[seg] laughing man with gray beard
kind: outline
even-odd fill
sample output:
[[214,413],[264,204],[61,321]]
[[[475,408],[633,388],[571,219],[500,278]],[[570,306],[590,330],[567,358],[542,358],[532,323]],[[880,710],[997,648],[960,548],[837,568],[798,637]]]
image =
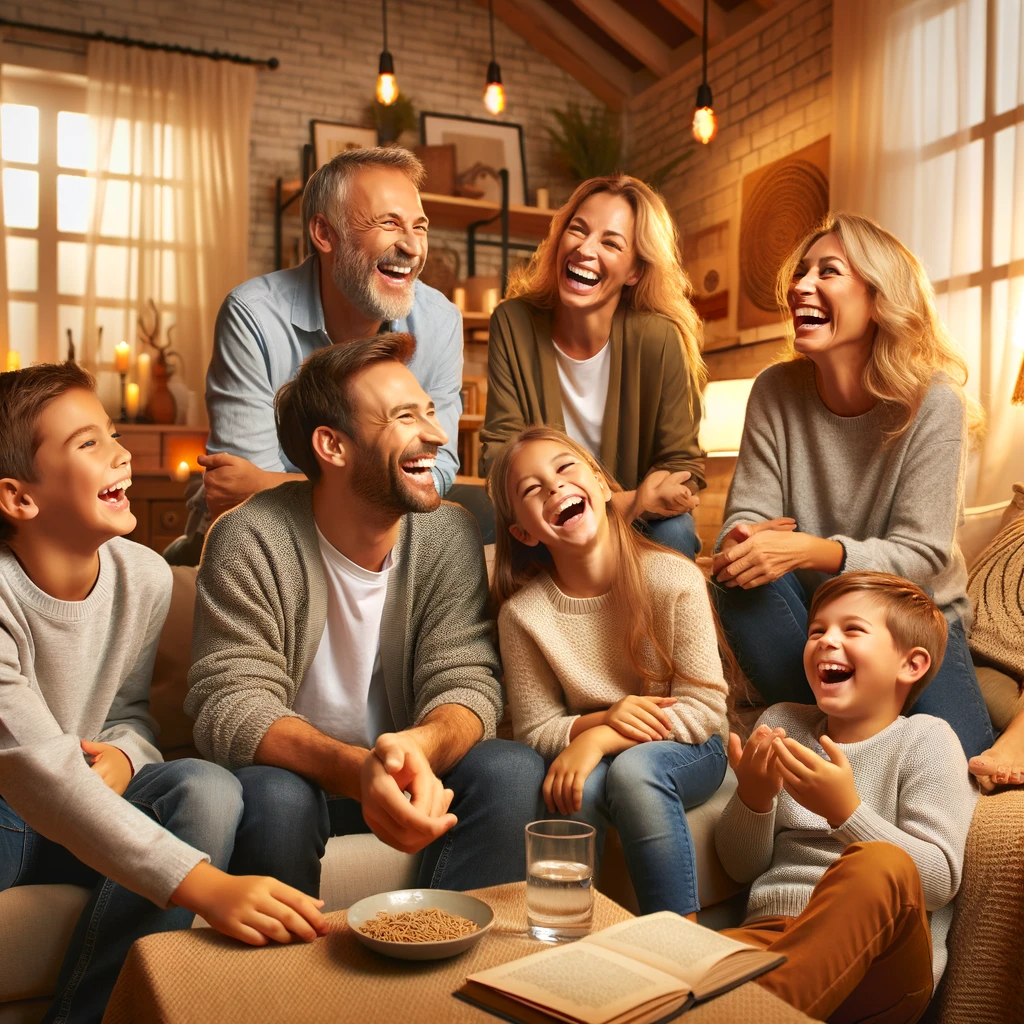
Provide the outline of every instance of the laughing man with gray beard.
[[368,338],[383,331],[409,332],[416,338],[416,352],[408,367],[436,404],[437,417],[450,441],[441,447],[432,473],[438,494],[444,496],[452,487],[458,466],[456,443],[462,383],[463,348],[461,314],[440,292],[416,280],[426,260],[428,223],[417,192],[425,172],[416,156],[399,147],[344,151],[314,173],[304,189],[302,214],[313,252],[300,266],[251,279],[228,294],[219,312],[207,382],[206,401],[210,424],[204,491],[191,500],[190,534],[204,532],[209,520],[263,490],[304,476],[280,448],[274,422],[274,394],[293,377],[304,359],[322,347]]

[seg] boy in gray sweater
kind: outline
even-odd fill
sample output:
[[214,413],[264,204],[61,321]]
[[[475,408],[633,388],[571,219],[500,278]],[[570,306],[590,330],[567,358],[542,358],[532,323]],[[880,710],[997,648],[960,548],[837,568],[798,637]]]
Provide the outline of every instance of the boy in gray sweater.
[[0,375],[0,891],[18,885],[71,882],[95,888],[69,946],[47,1021],[99,1021],[121,965],[134,939],[152,932],[189,927],[195,912],[226,934],[257,945],[299,937],[310,941],[326,930],[318,902],[273,879],[226,875],[242,807],[239,783],[220,767],[193,759],[162,763],[148,709],[149,687],[158,638],[170,604],[171,571],[158,554],[124,539],[136,526],[125,492],[131,481],[130,459],[83,370],[70,363],[40,365]]
[[715,830],[716,847],[724,867],[735,880],[752,883],[745,924],[727,935],[786,956],[787,963],[757,981],[815,1019],[915,1021],[925,1010],[946,963],[945,943],[962,871],[965,842],[977,797],[958,738],[946,721],[924,714],[902,717],[938,669],[945,651],[947,624],[939,608],[915,585],[888,573],[850,572],[834,578],[815,591],[803,664],[818,706],[780,703],[765,711],[744,748],[734,733],[728,756],[739,784]]

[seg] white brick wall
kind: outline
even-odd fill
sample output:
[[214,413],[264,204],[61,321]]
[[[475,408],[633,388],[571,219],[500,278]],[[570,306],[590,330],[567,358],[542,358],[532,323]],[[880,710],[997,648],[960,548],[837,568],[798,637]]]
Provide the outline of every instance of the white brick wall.
[[[297,177],[302,144],[309,140],[309,119],[315,118],[360,124],[364,106],[373,94],[381,42],[380,0],[46,0],[23,2],[0,1],[0,16],[89,32],[97,31],[261,57],[277,56],[281,63],[277,71],[259,70],[252,129],[250,177],[250,270],[254,275],[270,270],[273,258],[272,188],[275,177]],[[481,100],[489,51],[487,10],[474,0],[389,0],[389,41],[401,90],[412,97],[417,108],[489,118]],[[524,125],[529,192],[539,185],[551,186],[553,202],[567,195],[566,183],[554,180],[548,168],[549,145],[543,126],[551,121],[548,110],[573,100],[589,106],[595,98],[563,71],[535,51],[501,22],[496,20],[496,43],[509,103],[502,119]],[[439,233],[438,241],[459,242],[447,233]],[[493,251],[480,260],[486,266]]]
[[[832,0],[784,0],[756,22],[709,52],[708,76],[719,121],[719,134],[708,147],[698,145],[695,153],[667,183],[662,191],[683,235],[692,234],[726,220],[738,227],[743,176],[831,134],[832,128],[831,74]],[[652,162],[665,162],[691,144],[690,120],[701,72],[698,60],[632,100],[626,117],[632,147],[653,153]],[[709,326],[709,334],[736,335],[733,317]]]

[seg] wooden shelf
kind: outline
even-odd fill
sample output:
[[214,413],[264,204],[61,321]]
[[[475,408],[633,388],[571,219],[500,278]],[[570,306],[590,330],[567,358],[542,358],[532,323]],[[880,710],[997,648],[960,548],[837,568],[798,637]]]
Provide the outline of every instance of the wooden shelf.
[[491,313],[476,311],[463,311],[462,316],[464,330],[484,329],[488,329]]
[[[424,209],[434,228],[466,229],[470,224],[494,218],[494,224],[488,224],[485,230],[489,233],[498,233],[500,229],[499,217],[501,208],[499,203],[482,200],[423,192],[421,198]],[[545,237],[555,210],[524,206],[509,206],[509,230],[511,235],[541,239]],[[296,179],[282,183],[282,196],[287,198],[302,190],[302,183]],[[289,215],[299,215],[298,204],[293,204],[284,212]]]

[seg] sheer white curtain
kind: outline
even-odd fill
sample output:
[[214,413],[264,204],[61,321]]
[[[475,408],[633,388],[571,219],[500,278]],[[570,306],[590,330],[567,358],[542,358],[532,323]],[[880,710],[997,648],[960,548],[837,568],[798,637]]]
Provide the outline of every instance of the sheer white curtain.
[[923,260],[937,290],[941,313],[971,366],[969,389],[983,404],[989,416],[988,434],[970,464],[967,504],[986,504],[1008,498],[1012,481],[1024,477],[1024,409],[1009,402],[1024,353],[1024,0],[838,0],[834,4],[833,79],[832,206],[871,216],[897,235]]
[[105,328],[100,351],[93,340],[85,359],[101,368],[112,363],[114,345],[123,340],[132,344],[132,360],[143,348],[137,340],[136,319],[151,298],[161,312],[163,333],[174,323],[173,348],[182,354],[184,383],[201,394],[212,345],[214,321],[224,295],[247,277],[250,124],[255,87],[255,68],[220,61],[102,43],[90,43],[88,53],[87,110],[94,149],[90,169],[93,191],[86,252],[85,338],[95,339],[97,325]]

